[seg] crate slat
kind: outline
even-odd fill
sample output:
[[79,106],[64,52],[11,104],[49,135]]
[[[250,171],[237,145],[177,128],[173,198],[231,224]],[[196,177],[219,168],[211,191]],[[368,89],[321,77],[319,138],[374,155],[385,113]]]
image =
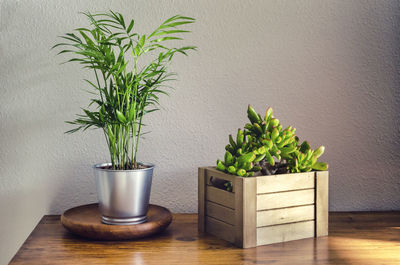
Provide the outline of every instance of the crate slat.
[[315,187],[315,181],[314,172],[306,172],[304,173],[282,174],[257,177],[257,194],[265,193],[286,191],[304,189],[311,189]]
[[234,210],[212,202],[208,201],[206,203],[206,215],[222,221],[229,224],[234,225],[235,223],[235,212]]
[[234,209],[235,207],[235,202],[234,193],[226,191],[216,188],[212,186],[206,186],[206,200],[222,205],[223,205],[229,208]]
[[234,226],[228,224],[217,220],[211,217],[206,217],[206,232],[216,236],[229,242],[234,243],[235,239],[235,233]]
[[271,244],[273,243],[284,242],[292,240],[296,240],[305,238],[314,237],[314,231],[315,221],[305,221],[307,222],[302,222],[286,224],[273,226],[263,227],[257,228],[257,245]]
[[290,223],[302,221],[314,220],[315,214],[315,209],[314,205],[308,205],[306,206],[302,206],[287,208],[270,210],[260,211],[257,212],[257,227],[260,227],[281,224]]
[[288,207],[304,205],[313,204],[315,200],[314,199],[315,194],[314,189],[308,189],[306,190],[302,190],[285,192],[265,194],[257,195],[257,210],[266,210],[271,209]]

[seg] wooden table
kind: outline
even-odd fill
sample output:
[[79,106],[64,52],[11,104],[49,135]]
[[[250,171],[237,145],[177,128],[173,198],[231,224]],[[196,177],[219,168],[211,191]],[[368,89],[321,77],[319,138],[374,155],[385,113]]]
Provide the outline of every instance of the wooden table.
[[245,250],[237,248],[226,242],[209,235],[201,234],[197,231],[197,216],[193,214],[175,214],[173,222],[167,230],[157,236],[136,241],[110,242],[90,241],[73,236],[62,227],[59,220],[59,216],[44,216],[13,259],[10,264],[153,264],[272,264],[365,264],[400,264],[400,212],[391,212],[369,213],[330,213],[330,235],[326,237],[306,239],[283,243],[279,243]]

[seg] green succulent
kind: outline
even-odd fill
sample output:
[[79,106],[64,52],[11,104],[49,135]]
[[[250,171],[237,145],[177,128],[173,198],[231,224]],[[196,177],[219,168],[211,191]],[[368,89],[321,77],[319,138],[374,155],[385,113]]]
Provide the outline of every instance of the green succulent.
[[264,119],[261,119],[260,115],[256,113],[254,109],[249,104],[247,112],[250,123],[245,124],[245,135],[247,135],[252,142],[251,146],[257,150],[261,148],[265,149],[265,155],[264,159],[273,167],[275,164],[274,156],[278,160],[282,160],[282,156],[287,157],[291,153],[296,150],[295,141],[295,128],[290,126],[285,129],[283,129],[278,119],[274,118],[272,108],[267,108]]
[[328,164],[323,162],[317,162],[317,159],[324,153],[325,147],[321,146],[315,150],[312,150],[308,142],[304,141],[299,147],[299,149],[294,152],[290,156],[292,157],[288,161],[288,166],[291,173],[308,172],[312,170],[328,170]]
[[253,151],[251,144],[242,130],[239,128],[236,137],[236,141],[234,140],[232,135],[229,135],[229,144],[225,148],[226,150],[224,160],[225,161],[217,160],[217,169],[228,173],[240,176],[253,176],[255,171],[259,171],[261,169],[254,164],[261,160],[262,156],[257,151]]
[[[217,161],[217,169],[230,174],[246,177],[252,176],[260,172],[267,175],[291,172],[307,172],[313,170],[327,170],[329,164],[316,161],[324,152],[324,145],[315,150],[312,149],[306,140],[299,146],[299,139],[295,134],[295,129],[291,126],[284,129],[278,120],[274,117],[272,108],[267,109],[263,118],[249,105],[247,111],[247,115],[250,122],[244,126],[244,130],[238,129],[235,141],[232,135],[229,135],[229,144],[225,147],[226,151],[223,161],[219,159]],[[228,182],[225,186],[227,190],[232,190],[232,184]]]

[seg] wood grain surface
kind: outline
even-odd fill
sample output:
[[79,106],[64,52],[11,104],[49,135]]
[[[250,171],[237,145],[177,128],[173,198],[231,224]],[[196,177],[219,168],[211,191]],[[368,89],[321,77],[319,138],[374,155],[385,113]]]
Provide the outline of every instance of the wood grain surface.
[[75,234],[86,238],[100,240],[124,240],[145,237],[159,232],[165,229],[172,222],[172,216],[169,210],[163,207],[155,205],[150,205],[147,215],[147,222],[135,225],[109,225],[101,223],[101,214],[98,208],[98,203],[90,204],[76,207],[68,210],[61,216],[61,222],[67,230]]
[[227,242],[210,235],[198,232],[197,225],[197,215],[191,214],[173,214],[173,221],[169,227],[161,233],[151,237],[132,241],[90,241],[75,236],[67,231],[60,223],[60,216],[44,216],[37,226],[12,260],[11,264],[133,264],[141,265],[146,264],[257,264],[339,264],[343,265],[400,264],[400,212],[360,212],[356,213],[330,213],[329,220],[329,236],[304,239],[246,249],[238,248]]

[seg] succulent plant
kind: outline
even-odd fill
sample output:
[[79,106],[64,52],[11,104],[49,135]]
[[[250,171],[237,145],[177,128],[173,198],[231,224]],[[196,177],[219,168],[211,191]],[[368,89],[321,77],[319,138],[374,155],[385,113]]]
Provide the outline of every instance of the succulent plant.
[[[229,144],[225,147],[226,151],[223,161],[218,159],[217,162],[217,169],[224,172],[244,177],[248,177],[260,173],[266,175],[285,173],[305,172],[313,170],[327,170],[328,164],[316,161],[324,153],[324,145],[313,151],[306,140],[299,146],[299,139],[295,134],[295,129],[291,126],[284,129],[278,119],[274,118],[272,108],[267,109],[263,118],[249,105],[247,110],[247,114],[250,122],[244,126],[244,130],[238,129],[235,142],[232,135],[229,135]],[[228,182],[225,186],[227,190],[232,190],[232,184]]]

